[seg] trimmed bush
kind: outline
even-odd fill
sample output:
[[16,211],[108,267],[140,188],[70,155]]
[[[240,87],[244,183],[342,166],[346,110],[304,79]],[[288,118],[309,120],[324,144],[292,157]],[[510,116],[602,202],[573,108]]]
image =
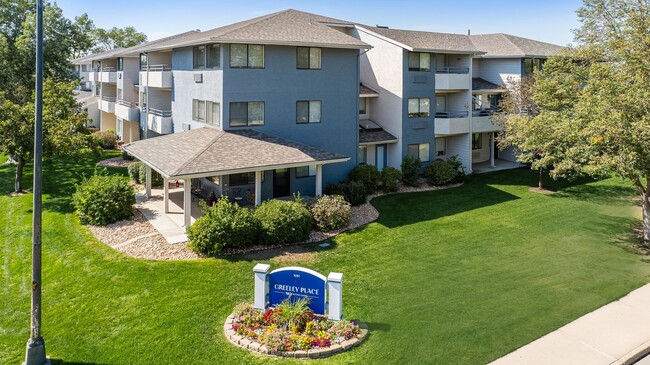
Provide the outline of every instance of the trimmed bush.
[[[152,181],[151,186],[154,187],[158,187],[163,185],[164,181],[161,175],[157,172],[153,170],[152,171]],[[140,184],[145,184],[146,182],[146,166],[143,162],[139,168],[139,178]]]
[[115,175],[93,175],[92,177],[84,179],[80,184],[76,186],[76,190],[72,197],[72,202],[75,208],[75,212],[82,224],[89,224],[103,226],[121,220],[129,218],[133,215],[132,207],[135,202],[135,193],[134,189],[123,177]]
[[340,195],[353,206],[358,206],[366,203],[367,199],[366,188],[362,183],[353,181],[343,181],[338,184],[331,184],[327,185],[324,191],[326,195]]
[[317,227],[322,231],[325,232],[347,227],[349,225],[351,217],[351,206],[341,195],[322,195],[311,208],[312,214]]
[[402,173],[398,169],[391,167],[385,167],[381,173],[381,185],[382,189],[386,192],[397,192],[399,188],[399,182],[402,178]]
[[419,176],[421,172],[421,161],[415,157],[405,156],[403,160],[401,165],[402,181],[405,185],[416,187],[420,185]]
[[311,231],[312,219],[311,214],[305,205],[294,201],[290,201],[271,200],[263,203],[254,211],[253,215],[259,222],[261,229],[260,241],[264,244],[269,245],[284,243],[292,243],[304,241],[308,239]]
[[115,149],[117,142],[117,133],[113,130],[110,129],[105,131],[99,131],[92,133],[93,137],[102,148],[107,149]]
[[381,176],[380,173],[376,167],[372,165],[358,165],[350,171],[348,176],[349,180],[361,183],[364,186],[366,194],[371,194],[377,191]]
[[138,161],[129,164],[127,168],[129,177],[130,177],[132,181],[138,184],[142,183],[140,179],[140,168],[145,165],[142,162]]
[[249,246],[255,243],[259,234],[259,223],[254,217],[252,212],[246,208],[240,207],[238,204],[230,202],[227,197],[221,197],[212,207],[208,207],[204,202],[200,202],[204,211],[204,215],[196,220],[187,230],[189,242],[188,247],[198,253],[209,255],[216,255],[222,252],[224,248]]
[[454,167],[448,162],[444,160],[436,160],[429,164],[425,170],[425,175],[427,182],[431,185],[439,186],[448,184],[452,182],[457,177],[457,172]]
[[122,151],[122,159],[126,161],[133,161],[135,158],[127,153],[126,151]]
[[457,155],[452,155],[447,161],[457,172],[457,174],[453,182],[454,183],[459,183],[463,182],[466,174],[461,160],[459,156]]

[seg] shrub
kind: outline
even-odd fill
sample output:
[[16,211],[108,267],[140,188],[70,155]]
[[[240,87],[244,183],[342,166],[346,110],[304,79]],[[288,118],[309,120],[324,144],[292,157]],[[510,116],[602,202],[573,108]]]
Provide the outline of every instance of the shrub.
[[[151,186],[154,187],[162,186],[164,181],[161,175],[157,172],[153,170],[151,175],[152,179]],[[146,182],[146,174],[147,166],[143,164],[139,166],[139,179],[141,184],[145,184]]]
[[312,218],[311,214],[305,205],[294,201],[290,201],[271,200],[265,202],[254,211],[253,215],[259,222],[261,228],[260,241],[265,244],[269,245],[281,243],[292,243],[304,241],[308,239],[311,231]]
[[452,166],[457,172],[457,174],[453,182],[454,183],[460,183],[464,181],[465,173],[465,171],[461,160],[459,156],[457,155],[453,155],[448,159],[448,163],[452,165]]
[[90,224],[103,226],[132,216],[132,205],[135,204],[135,193],[134,189],[123,177],[115,175],[98,175],[96,174],[89,178],[85,178],[80,184],[76,186],[76,190],[72,197],[72,201],[75,208],[75,212],[82,224]]
[[387,167],[382,170],[381,175],[381,185],[383,190],[387,192],[397,192],[399,188],[398,182],[402,179],[402,173],[398,169],[391,167]]
[[98,131],[93,133],[92,135],[100,146],[105,149],[115,149],[117,141],[117,133],[113,130],[110,129],[105,131]]
[[340,195],[353,206],[357,206],[366,203],[367,199],[367,196],[365,188],[363,184],[359,182],[351,181],[343,181],[338,184],[330,184],[326,186],[325,190],[325,194],[330,195]]
[[122,159],[126,161],[133,161],[134,159],[134,157],[130,155],[125,151],[122,151]]
[[138,161],[129,164],[127,168],[129,177],[130,177],[132,181],[138,184],[141,184],[142,182],[140,179],[140,168],[145,165],[142,162]]
[[439,186],[449,184],[456,178],[457,172],[451,164],[444,160],[436,160],[428,165],[425,171],[425,175],[427,182],[431,185]]
[[310,208],[316,225],[320,230],[325,232],[343,228],[348,226],[351,218],[351,206],[341,195],[324,195],[317,200],[315,204]]
[[415,157],[405,156],[402,162],[401,166],[402,178],[402,182],[406,185],[415,187],[420,185],[419,178],[421,171],[421,161]]
[[229,201],[227,197],[221,197],[212,207],[208,207],[205,203],[201,202],[204,211],[204,215],[196,220],[187,230],[189,242],[188,247],[196,252],[208,255],[215,255],[220,253],[224,248],[235,247],[244,247],[254,244],[259,234],[259,223],[249,210]]
[[376,167],[372,165],[358,165],[350,171],[348,178],[352,181],[359,182],[364,186],[366,194],[371,194],[377,191],[378,185],[381,177],[380,173]]

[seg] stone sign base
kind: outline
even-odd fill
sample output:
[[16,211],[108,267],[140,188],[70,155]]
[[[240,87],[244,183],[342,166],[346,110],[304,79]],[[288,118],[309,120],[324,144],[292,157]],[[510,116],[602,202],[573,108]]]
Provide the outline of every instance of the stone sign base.
[[348,350],[358,345],[365,340],[368,334],[368,330],[366,324],[361,322],[354,322],[359,325],[361,332],[358,336],[354,337],[339,344],[333,344],[329,347],[313,348],[308,350],[286,351],[271,351],[258,342],[236,334],[232,327],[234,318],[231,314],[226,320],[224,327],[224,332],[229,341],[235,345],[241,347],[250,351],[272,356],[294,358],[322,358],[331,356]]

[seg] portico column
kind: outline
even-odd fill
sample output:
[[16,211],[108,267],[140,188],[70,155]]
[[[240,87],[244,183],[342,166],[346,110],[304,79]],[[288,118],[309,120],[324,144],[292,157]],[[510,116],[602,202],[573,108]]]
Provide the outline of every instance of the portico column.
[[163,181],[164,181],[163,186],[164,184],[164,213],[169,213],[169,183],[168,179],[164,178]]
[[146,195],[149,200],[151,197],[151,188],[152,172],[151,167],[147,166],[146,167],[146,181],[145,183]]
[[186,231],[191,224],[191,179],[184,179],[184,199],[183,203],[184,207],[183,211],[184,217],[184,227]]
[[321,196],[322,194],[322,166],[323,165],[320,164],[316,165],[316,180],[315,195],[317,196]]
[[259,206],[260,205],[262,200],[261,195],[261,185],[262,175],[263,171],[255,171],[255,206]]
[[494,133],[492,132],[490,132],[490,165],[491,167],[495,167],[495,163],[494,154],[495,150],[494,149]]

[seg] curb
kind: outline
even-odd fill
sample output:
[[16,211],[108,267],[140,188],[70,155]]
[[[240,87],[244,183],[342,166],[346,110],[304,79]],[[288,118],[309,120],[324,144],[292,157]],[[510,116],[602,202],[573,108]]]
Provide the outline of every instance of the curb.
[[613,365],[631,365],[635,363],[650,353],[650,339],[636,348],[613,363]]

